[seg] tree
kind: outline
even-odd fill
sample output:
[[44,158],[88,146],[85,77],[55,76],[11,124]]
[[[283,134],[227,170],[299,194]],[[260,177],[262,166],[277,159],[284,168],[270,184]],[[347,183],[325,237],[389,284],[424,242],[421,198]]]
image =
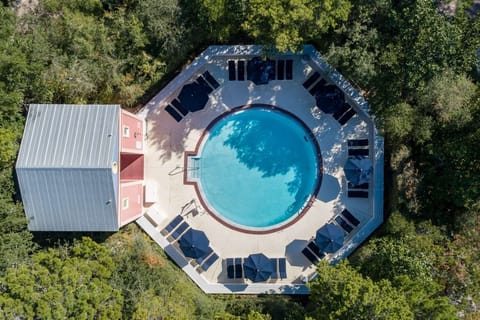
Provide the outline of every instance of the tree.
[[113,267],[113,261],[107,249],[88,238],[84,238],[70,247],[58,248],[36,253],[32,257],[33,264],[23,264],[8,268],[4,277],[0,278],[0,316],[7,319],[21,318],[62,319],[68,318],[83,319],[121,319],[122,298],[119,290],[112,288],[108,283]]
[[318,276],[314,281],[309,284],[311,294],[310,298],[313,309],[311,316],[316,319],[413,319],[413,314],[408,304],[404,295],[392,287],[389,281],[385,280],[375,283],[370,278],[365,278],[351,267],[347,262],[342,262],[335,266],[330,266],[325,262],[321,262],[318,266],[317,272]]
[[295,51],[299,50],[302,44],[321,35],[337,25],[341,21],[345,21],[348,17],[351,7],[349,0],[326,0],[318,1],[296,0],[280,0],[272,1],[250,0],[249,3],[245,21],[242,26],[245,31],[256,41],[271,47],[272,46],[281,51]]

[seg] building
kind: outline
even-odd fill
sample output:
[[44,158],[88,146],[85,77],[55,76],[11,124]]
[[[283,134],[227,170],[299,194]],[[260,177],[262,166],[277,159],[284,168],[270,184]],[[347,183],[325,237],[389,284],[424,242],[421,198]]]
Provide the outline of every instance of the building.
[[35,104],[30,105],[16,167],[20,190],[28,222],[28,229],[32,231],[116,231],[121,227],[142,215],[143,199],[143,121],[134,115],[121,109],[119,105],[69,105]]

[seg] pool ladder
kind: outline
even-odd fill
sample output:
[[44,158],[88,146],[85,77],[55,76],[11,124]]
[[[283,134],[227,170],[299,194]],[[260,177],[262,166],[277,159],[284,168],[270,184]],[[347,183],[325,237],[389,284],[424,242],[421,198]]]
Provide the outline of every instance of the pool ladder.
[[187,171],[187,175],[190,181],[191,180],[195,180],[199,179],[200,163],[200,157],[190,157],[188,162]]

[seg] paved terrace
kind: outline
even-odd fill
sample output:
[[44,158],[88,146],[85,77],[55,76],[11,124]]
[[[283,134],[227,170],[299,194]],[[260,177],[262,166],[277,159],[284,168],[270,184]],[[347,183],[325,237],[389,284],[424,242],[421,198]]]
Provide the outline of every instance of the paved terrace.
[[[306,45],[303,54],[280,56],[271,59],[293,59],[293,80],[273,80],[265,85],[256,85],[250,81],[229,81],[228,60],[242,59],[247,60],[255,56],[262,56],[261,48],[257,46],[214,46],[208,48],[144,107],[140,114],[146,120],[145,163],[145,178],[146,188],[155,190],[152,202],[145,204],[145,215],[136,221],[206,293],[234,293],[257,294],[261,293],[308,294],[308,289],[304,282],[315,277],[315,267],[301,252],[319,228],[337,217],[346,207],[361,223],[345,236],[344,246],[334,254],[327,255],[325,259],[334,263],[347,256],[381,224],[383,215],[383,140],[379,137],[369,116],[367,103],[339,74],[327,65],[313,47]],[[233,230],[215,220],[201,205],[193,186],[184,184],[184,152],[194,150],[205,128],[217,117],[235,107],[257,103],[273,105],[293,113],[308,126],[319,144],[323,161],[323,176],[320,189],[310,209],[294,224],[276,232],[265,234],[252,234]],[[182,215],[191,227],[205,232],[215,253],[220,257],[207,271],[202,271],[191,259],[185,258],[176,244],[170,242],[160,232],[176,215]],[[224,259],[234,257],[245,257],[255,253],[262,253],[271,258],[287,257],[287,278],[272,280],[262,283],[254,283],[247,279],[228,279]],[[368,198],[352,198],[347,196],[347,183],[343,169],[348,157],[347,139],[368,139],[370,159],[373,163],[373,176],[369,185]],[[345,93],[346,100],[356,110],[356,115],[343,126],[329,114],[323,113],[316,105],[314,97],[302,85],[316,71],[330,83],[335,84]],[[189,113],[179,122],[175,121],[164,109],[176,97],[184,84],[195,79],[207,69],[220,85],[211,93],[205,109]]]

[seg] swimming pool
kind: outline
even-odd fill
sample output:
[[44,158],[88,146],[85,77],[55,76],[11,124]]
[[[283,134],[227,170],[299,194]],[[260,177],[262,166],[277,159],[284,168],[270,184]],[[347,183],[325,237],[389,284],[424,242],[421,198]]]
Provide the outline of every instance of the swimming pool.
[[318,189],[321,177],[321,161],[318,146],[306,126],[292,115],[278,109],[262,105],[253,105],[230,113],[214,122],[201,142],[197,158],[197,181],[200,193],[210,212],[223,221],[240,229],[255,230],[271,229],[287,223],[299,215]]

